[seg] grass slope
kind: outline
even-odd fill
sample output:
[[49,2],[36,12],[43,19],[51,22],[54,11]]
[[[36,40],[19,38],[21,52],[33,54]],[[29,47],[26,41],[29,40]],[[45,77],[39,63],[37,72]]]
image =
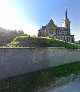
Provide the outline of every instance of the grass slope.
[[80,48],[80,45],[76,44],[69,43],[62,40],[54,40],[51,38],[43,38],[32,36],[33,37],[29,36],[19,36],[15,38],[11,43],[6,45],[6,47],[63,47],[72,49],[76,49]]
[[31,73],[21,75],[5,79],[1,80],[0,83],[0,92],[34,92],[34,90],[40,88],[44,87],[49,86],[55,82],[56,78],[61,78],[59,77],[67,76],[73,74],[80,74],[80,61],[76,62],[74,62],[72,63],[66,64],[59,66],[49,68],[41,70]]

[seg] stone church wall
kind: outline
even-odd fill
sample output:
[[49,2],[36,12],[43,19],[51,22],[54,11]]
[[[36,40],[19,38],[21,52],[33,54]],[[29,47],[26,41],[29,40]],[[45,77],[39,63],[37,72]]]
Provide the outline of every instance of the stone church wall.
[[64,48],[0,48],[0,79],[16,75],[30,72],[38,70],[45,68],[48,68],[49,67],[61,65],[67,63],[78,61],[80,61],[80,52],[79,48],[78,50],[68,50]]

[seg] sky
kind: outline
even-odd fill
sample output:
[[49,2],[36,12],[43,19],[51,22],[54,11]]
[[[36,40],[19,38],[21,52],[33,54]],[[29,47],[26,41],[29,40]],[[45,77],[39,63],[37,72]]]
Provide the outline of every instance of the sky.
[[0,0],[0,27],[3,27],[9,29],[18,29],[16,30],[22,29],[26,34],[31,35],[37,35],[38,31],[38,30],[42,25],[46,25],[49,21],[52,18],[54,22],[57,26],[61,26],[62,22],[63,21],[66,8],[67,8],[68,12],[68,17],[71,22],[71,34],[74,35],[75,35],[75,40],[80,40],[80,35],[79,37],[80,33],[80,0]]

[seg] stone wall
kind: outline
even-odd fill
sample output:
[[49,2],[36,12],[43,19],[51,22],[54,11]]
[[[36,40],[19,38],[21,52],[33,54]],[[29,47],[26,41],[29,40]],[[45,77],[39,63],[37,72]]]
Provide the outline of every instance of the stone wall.
[[49,67],[56,66],[71,62],[80,61],[80,52],[79,48],[78,50],[68,50],[64,48],[0,48],[0,79],[16,75],[25,73],[34,71],[45,68]]

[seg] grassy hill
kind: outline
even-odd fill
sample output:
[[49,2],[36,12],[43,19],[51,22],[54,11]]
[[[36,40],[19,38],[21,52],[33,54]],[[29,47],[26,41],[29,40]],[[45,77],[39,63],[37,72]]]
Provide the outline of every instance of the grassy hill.
[[12,42],[11,40],[11,43],[6,45],[6,47],[63,47],[67,48],[76,49],[80,48],[80,45],[78,44],[69,43],[62,40],[55,40],[51,38],[43,38],[32,36],[20,36],[16,37]]

